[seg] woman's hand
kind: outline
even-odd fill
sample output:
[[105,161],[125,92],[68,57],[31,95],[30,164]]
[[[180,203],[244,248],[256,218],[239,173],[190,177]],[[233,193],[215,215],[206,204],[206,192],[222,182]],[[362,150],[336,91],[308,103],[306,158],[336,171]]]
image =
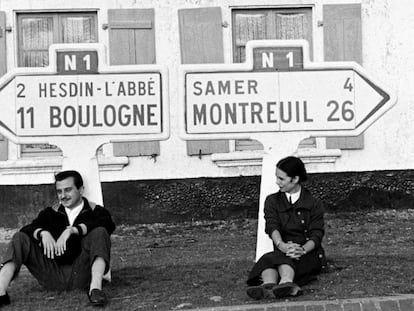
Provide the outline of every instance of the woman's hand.
[[294,259],[298,259],[305,254],[305,252],[302,246],[296,243],[290,241],[287,243],[285,243],[287,251],[286,250],[286,255],[291,258]]
[[283,253],[287,254],[287,253],[289,249],[289,243],[290,243],[292,242],[286,243],[282,241],[282,242],[279,243],[278,249]]

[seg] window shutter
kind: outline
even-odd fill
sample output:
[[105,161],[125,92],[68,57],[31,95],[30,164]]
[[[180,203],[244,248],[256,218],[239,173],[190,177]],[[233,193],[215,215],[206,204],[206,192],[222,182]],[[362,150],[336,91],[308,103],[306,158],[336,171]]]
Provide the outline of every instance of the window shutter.
[[[217,7],[209,8],[183,9],[178,11],[180,35],[181,61],[184,64],[215,63],[223,63],[224,61],[221,8]],[[203,155],[207,154],[229,152],[229,144],[228,140],[210,140],[206,141],[187,141],[187,155]]]
[[[109,45],[110,61],[110,65],[138,64],[154,64],[156,61],[155,46],[154,9],[108,9]],[[114,156],[135,156],[160,155],[160,144],[157,140],[148,142],[121,142],[113,143]]]
[[[340,5],[323,5],[324,48],[325,61],[355,61],[362,65],[362,41],[361,18],[361,4],[342,4]],[[326,148],[331,149],[363,149],[364,145],[364,137],[363,134],[355,137],[326,137]]]
[[[4,75],[7,71],[6,52],[6,17],[5,12],[1,11],[0,12],[0,77]],[[0,135],[0,160],[3,161],[8,159],[8,143],[7,139]]]

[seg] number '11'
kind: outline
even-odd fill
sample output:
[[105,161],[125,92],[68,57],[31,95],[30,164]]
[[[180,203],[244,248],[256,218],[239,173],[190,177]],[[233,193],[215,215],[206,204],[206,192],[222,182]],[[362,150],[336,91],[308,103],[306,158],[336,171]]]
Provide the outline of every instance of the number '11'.
[[29,108],[25,111],[24,107],[22,107],[18,109],[17,112],[20,116],[20,124],[22,129],[25,128],[25,114],[27,114],[30,128],[34,128],[34,108],[32,107]]

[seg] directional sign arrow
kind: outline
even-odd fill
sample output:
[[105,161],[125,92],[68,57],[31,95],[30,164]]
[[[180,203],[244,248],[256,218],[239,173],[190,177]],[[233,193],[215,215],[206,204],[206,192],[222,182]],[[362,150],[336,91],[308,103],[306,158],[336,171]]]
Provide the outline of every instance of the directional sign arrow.
[[[184,99],[184,106],[182,114],[184,126],[182,136],[186,139],[248,138],[259,133],[304,131],[313,136],[329,136],[358,135],[395,104],[395,99],[392,93],[374,79],[357,63],[347,62],[311,63],[307,55],[307,44],[303,41],[258,41],[249,42],[245,64],[209,65],[184,65],[181,71],[184,88],[182,95]],[[303,68],[288,68],[284,70],[257,70],[257,64],[253,62],[253,50],[257,47],[276,47],[294,44],[303,48]]]
[[[167,96],[166,69],[156,65],[109,66],[105,64],[104,46],[97,44],[78,44],[76,45],[52,45],[49,53],[50,65],[45,68],[19,68],[12,70],[0,79],[0,133],[15,142],[22,143],[49,142],[52,137],[77,136],[88,137],[105,136],[107,142],[125,140],[163,140],[169,138],[169,117]],[[88,62],[80,64],[79,60]],[[91,63],[97,67],[92,69]],[[96,57],[91,60],[91,55]]]

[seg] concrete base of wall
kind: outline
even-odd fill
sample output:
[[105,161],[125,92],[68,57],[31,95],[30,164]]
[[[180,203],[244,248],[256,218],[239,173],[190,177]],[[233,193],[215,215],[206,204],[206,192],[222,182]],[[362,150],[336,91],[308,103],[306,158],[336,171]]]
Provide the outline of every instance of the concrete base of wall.
[[[209,219],[244,218],[256,218],[259,204],[260,176],[220,178],[201,178],[193,179],[129,181],[102,183],[105,206],[110,210],[117,224],[153,223],[158,222],[174,222]],[[381,171],[369,172],[312,174],[306,186],[313,194],[324,201],[327,212],[334,212],[390,208],[414,208],[414,169],[405,171]],[[0,227],[15,228],[31,221],[44,206],[55,203],[54,185],[23,185],[21,186],[0,186]]]

